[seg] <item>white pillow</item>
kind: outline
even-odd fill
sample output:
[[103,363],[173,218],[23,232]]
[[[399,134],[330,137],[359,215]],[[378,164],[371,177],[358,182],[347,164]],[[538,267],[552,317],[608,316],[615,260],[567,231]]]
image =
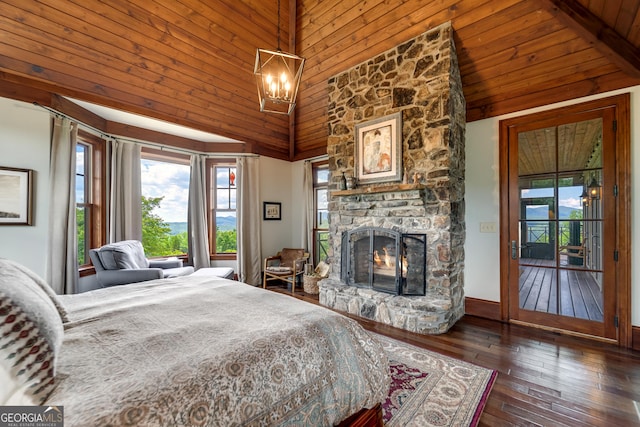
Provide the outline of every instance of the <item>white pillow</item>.
[[52,299],[53,291],[47,292],[48,285],[34,273],[15,262],[0,258],[0,371],[11,379],[0,382],[0,397],[4,400],[23,400],[23,395],[28,396],[37,404],[42,404],[55,386],[55,366],[57,354],[63,340],[64,333],[61,314]]
[[0,363],[0,406],[31,406],[36,405],[33,395],[29,394],[27,390],[31,386],[27,383],[21,383],[16,377],[11,374],[11,370],[7,367],[5,363]]

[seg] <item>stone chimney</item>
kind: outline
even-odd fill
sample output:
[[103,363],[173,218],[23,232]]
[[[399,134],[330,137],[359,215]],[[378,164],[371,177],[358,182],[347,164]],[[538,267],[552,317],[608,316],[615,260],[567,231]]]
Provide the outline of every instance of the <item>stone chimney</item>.
[[[331,173],[329,212],[330,222],[329,258],[332,268],[330,277],[320,283],[320,304],[420,333],[445,333],[464,313],[464,297],[463,282],[465,228],[464,217],[464,170],[465,105],[451,24],[446,23],[329,79],[328,136],[329,166]],[[341,236],[344,231],[366,226],[387,228],[404,233],[425,233],[427,237],[427,297],[399,297],[346,286],[341,280]],[[399,181],[357,185],[355,189],[340,191],[338,185],[343,173],[354,174],[355,126],[394,113],[402,113],[402,174],[407,177],[406,183]]]

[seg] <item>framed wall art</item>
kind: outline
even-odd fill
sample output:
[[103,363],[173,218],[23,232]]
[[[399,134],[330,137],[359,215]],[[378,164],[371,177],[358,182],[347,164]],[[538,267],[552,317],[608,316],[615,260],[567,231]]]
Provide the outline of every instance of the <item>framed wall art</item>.
[[378,182],[398,181],[402,180],[402,132],[401,113],[397,113],[355,125],[355,140],[356,144],[355,157],[355,174],[358,184],[362,184]]
[[0,167],[0,225],[32,225],[32,199],[33,171],[28,169],[21,169],[5,167]]
[[263,202],[263,216],[264,220],[281,220],[281,202]]

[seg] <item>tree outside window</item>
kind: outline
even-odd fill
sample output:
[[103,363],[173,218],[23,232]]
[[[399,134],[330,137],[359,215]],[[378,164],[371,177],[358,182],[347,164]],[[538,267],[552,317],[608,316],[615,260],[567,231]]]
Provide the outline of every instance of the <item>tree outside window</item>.
[[329,233],[328,189],[329,175],[328,163],[324,162],[313,165],[314,193],[314,242],[313,257],[315,265],[327,258],[329,245],[328,241]]
[[142,218],[142,243],[147,257],[153,257],[175,255],[185,255],[188,251],[188,201],[190,174],[189,157],[185,156],[159,153],[155,150],[144,149],[141,160]]
[[89,263],[88,252],[90,245],[91,229],[90,225],[92,221],[91,215],[90,204],[91,199],[90,186],[91,146],[82,142],[78,142],[76,146],[76,172],[75,176],[76,206],[77,257],[78,259],[78,265],[82,266]]

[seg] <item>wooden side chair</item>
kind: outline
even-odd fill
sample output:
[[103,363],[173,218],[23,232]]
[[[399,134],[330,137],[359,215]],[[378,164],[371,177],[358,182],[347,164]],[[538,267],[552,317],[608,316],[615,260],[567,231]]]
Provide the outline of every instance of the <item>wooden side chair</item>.
[[569,264],[578,265],[585,265],[587,250],[588,252],[587,242],[585,238],[581,245],[569,245],[559,246],[558,251],[559,255],[563,255],[567,257]]
[[263,288],[266,288],[269,281],[278,280],[284,281],[291,284],[291,294],[295,293],[295,289],[296,285],[300,280],[304,271],[304,266],[309,258],[309,253],[302,249],[284,248],[276,255],[265,258],[263,270]]

